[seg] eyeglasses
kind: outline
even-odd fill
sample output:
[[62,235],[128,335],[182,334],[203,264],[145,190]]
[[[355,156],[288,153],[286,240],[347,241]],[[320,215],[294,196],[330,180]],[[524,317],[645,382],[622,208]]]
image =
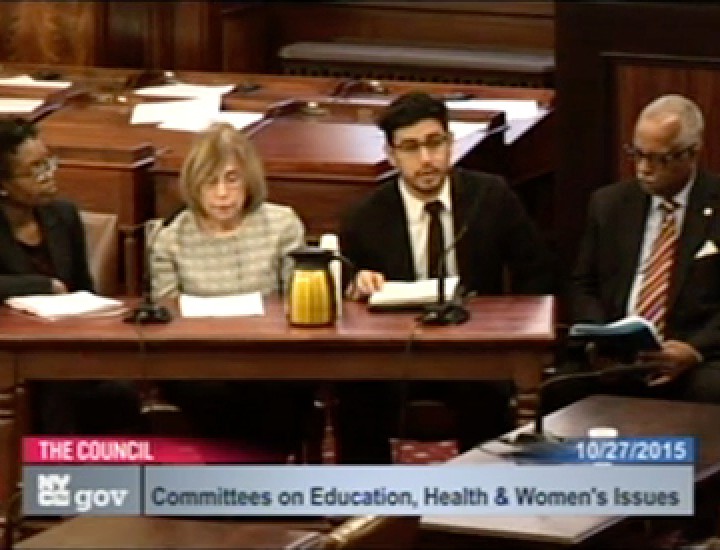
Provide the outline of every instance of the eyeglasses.
[[58,168],[59,164],[59,158],[52,156],[54,157],[48,157],[37,162],[31,165],[29,173],[23,174],[17,174],[16,177],[30,177],[38,182],[42,182],[50,178]]
[[434,153],[450,143],[452,135],[448,133],[443,133],[441,134],[432,134],[428,136],[422,141],[409,139],[401,141],[401,142],[393,146],[394,149],[402,153],[413,154],[418,153],[424,146],[429,152]]
[[696,153],[697,146],[694,144],[679,150],[662,153],[647,152],[629,144],[624,146],[624,150],[627,155],[636,162],[644,160],[650,163],[663,166],[667,166],[671,163]]
[[244,179],[234,179],[221,177],[204,183],[203,186],[207,189],[215,189],[222,183],[226,190],[237,190],[243,188],[244,184]]

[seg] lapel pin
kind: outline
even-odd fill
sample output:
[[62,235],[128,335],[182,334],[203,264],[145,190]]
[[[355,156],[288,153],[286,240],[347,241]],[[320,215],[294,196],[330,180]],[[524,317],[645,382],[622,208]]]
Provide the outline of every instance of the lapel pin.
[[708,207],[703,210],[703,215],[707,217],[712,216],[713,214],[713,209],[709,207]]

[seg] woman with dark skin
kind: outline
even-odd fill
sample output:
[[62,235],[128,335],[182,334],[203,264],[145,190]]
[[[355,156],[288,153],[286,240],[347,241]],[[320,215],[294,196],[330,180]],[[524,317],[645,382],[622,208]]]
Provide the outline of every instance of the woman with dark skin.
[[[84,229],[77,208],[72,203],[55,198],[57,187],[54,177],[57,161],[39,138],[35,126],[21,119],[1,119],[0,124],[0,299],[25,295],[61,293],[83,290],[93,291],[93,283],[88,267]],[[33,431],[48,434],[81,434],[127,432],[137,431],[140,423],[139,399],[131,383],[112,381],[83,381],[79,382],[39,382],[31,385],[33,412]]]

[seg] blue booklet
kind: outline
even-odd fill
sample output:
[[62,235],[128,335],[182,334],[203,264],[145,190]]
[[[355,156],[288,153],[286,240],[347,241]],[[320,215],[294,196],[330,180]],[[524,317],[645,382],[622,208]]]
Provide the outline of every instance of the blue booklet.
[[624,362],[632,362],[639,351],[661,350],[662,342],[653,323],[640,316],[630,316],[609,324],[601,324],[579,323],[571,326],[568,335],[571,340],[588,342],[592,342],[596,345],[597,353],[601,356],[619,359]]

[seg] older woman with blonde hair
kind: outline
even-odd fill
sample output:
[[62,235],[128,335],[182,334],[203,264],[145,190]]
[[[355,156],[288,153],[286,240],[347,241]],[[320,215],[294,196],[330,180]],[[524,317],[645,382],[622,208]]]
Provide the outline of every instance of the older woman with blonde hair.
[[[151,251],[152,294],[157,298],[175,298],[182,294],[201,296],[219,296],[259,291],[267,295],[279,289],[286,254],[304,243],[304,225],[291,207],[266,202],[267,189],[261,160],[249,139],[229,124],[215,123],[199,136],[184,162],[180,176],[180,184],[187,206],[158,233]],[[200,435],[237,438],[261,443],[287,453],[297,448],[305,416],[313,403],[309,388],[302,384],[273,381],[232,382],[228,381],[198,380],[167,382],[165,386],[167,398],[181,407],[195,422]]]
[[185,160],[180,176],[180,185],[187,207],[165,228],[158,234],[152,253],[153,292],[156,298],[177,297],[182,293],[203,296],[224,295],[257,291],[267,294],[277,290],[285,254],[304,243],[304,225],[291,207],[266,202],[267,190],[262,162],[252,144],[244,135],[229,124],[216,123],[201,135]]

